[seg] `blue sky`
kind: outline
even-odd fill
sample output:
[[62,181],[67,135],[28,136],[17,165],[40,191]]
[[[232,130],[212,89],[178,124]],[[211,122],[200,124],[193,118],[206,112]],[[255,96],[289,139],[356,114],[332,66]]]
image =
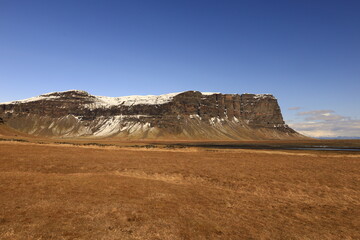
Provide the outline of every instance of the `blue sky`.
[[76,89],[85,90],[95,95],[116,96],[139,94],[159,94],[189,90],[210,91],[229,93],[272,93],[278,98],[285,120],[297,130],[312,136],[360,136],[360,1],[354,0],[323,1],[309,0],[298,1],[266,0],[207,1],[197,0],[162,0],[125,0],[121,1],[99,0],[84,0],[40,1],[0,0],[0,102],[26,98],[49,92]]

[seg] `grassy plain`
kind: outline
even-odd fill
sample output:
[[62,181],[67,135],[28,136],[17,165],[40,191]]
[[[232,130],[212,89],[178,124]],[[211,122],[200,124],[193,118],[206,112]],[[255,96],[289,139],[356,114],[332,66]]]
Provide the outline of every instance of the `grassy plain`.
[[135,147],[129,147],[135,143],[98,141],[99,145],[85,145],[57,144],[52,140],[27,139],[28,142],[10,141],[6,138],[0,141],[0,239],[176,239],[360,239],[360,153],[352,153],[308,151],[256,150],[196,148],[177,148],[171,149],[164,147],[148,148],[140,147],[144,142]]

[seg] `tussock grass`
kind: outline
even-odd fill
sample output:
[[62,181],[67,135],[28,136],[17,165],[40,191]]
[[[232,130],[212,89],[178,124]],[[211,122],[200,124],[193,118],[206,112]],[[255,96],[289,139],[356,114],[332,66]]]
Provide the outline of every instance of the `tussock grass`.
[[360,203],[360,156],[335,153],[323,153],[305,154],[301,152],[286,154],[280,152],[244,151],[183,151],[176,148],[169,151],[159,151],[150,144],[140,147],[131,147],[136,150],[101,148],[69,147],[65,143],[55,146],[48,144],[8,143],[0,141],[0,239],[185,239],[360,239],[359,227]]

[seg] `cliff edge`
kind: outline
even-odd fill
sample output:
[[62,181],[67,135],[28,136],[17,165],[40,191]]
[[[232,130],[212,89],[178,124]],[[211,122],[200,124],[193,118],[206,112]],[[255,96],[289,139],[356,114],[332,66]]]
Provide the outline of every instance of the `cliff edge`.
[[180,139],[249,140],[302,138],[304,137],[286,125],[282,117],[281,111],[276,98],[270,94],[236,94],[204,93],[196,91],[190,91],[160,95],[113,97],[94,96],[84,91],[70,90],[71,91],[49,93],[28,99],[4,103],[0,103],[0,117],[11,127],[33,135],[55,137],[117,137],[142,139],[146,138],[155,139]]

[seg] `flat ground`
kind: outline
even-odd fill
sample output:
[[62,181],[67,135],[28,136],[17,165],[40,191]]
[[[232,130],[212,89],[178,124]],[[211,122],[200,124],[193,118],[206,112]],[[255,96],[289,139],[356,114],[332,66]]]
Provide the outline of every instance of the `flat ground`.
[[296,151],[183,148],[177,149],[104,146],[77,146],[66,144],[19,142],[3,140],[0,144],[0,239],[178,239],[360,239],[360,154],[353,153]]

